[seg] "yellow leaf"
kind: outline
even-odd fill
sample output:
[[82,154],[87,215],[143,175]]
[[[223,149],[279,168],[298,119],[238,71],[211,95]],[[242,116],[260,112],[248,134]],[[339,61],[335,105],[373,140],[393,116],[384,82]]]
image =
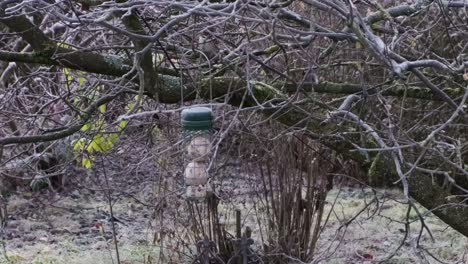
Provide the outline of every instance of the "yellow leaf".
[[95,152],[101,152],[102,154],[102,150],[101,147],[97,142],[93,140],[94,141],[91,141],[86,149],[86,150],[89,154],[93,154]]
[[72,141],[73,150],[76,152],[82,152],[85,148],[86,143],[87,145],[87,140],[85,138],[82,138]]
[[87,123],[84,125],[83,126],[80,130],[82,131],[86,131],[90,130],[91,127],[90,123]]
[[70,75],[71,71],[69,68],[64,68],[63,70],[65,77],[67,85],[71,84],[71,83],[73,80],[73,76]]
[[121,132],[127,125],[128,124],[128,120],[123,120],[119,122],[118,127],[118,131]]
[[101,145],[101,149],[102,147],[103,152],[107,152],[112,149],[113,145],[110,141],[105,141],[107,142],[103,142]]
[[109,135],[108,138],[109,143],[113,146],[117,142],[118,138],[118,134],[117,133],[113,133]]
[[69,48],[69,45],[68,45],[64,43],[58,43],[58,45],[57,43],[58,47],[65,48]]
[[128,111],[132,110],[135,106],[135,104],[131,103],[130,103],[126,105],[125,110]]
[[105,113],[106,109],[106,105],[105,104],[100,106],[99,105],[99,110],[101,113]]
[[87,169],[90,169],[92,165],[91,160],[87,158],[83,158],[82,161],[82,166]]
[[78,80],[79,86],[83,86],[83,85],[86,80],[84,77],[79,77]]
[[93,137],[93,141],[99,144],[103,142],[103,138],[102,134],[97,134]]

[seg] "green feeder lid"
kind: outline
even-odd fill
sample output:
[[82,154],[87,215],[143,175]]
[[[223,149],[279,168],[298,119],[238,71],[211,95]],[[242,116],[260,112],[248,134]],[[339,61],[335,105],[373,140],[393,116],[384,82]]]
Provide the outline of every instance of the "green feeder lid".
[[212,127],[212,112],[210,108],[204,107],[194,107],[187,109],[183,110],[181,114],[181,118],[182,128],[185,130],[210,130]]

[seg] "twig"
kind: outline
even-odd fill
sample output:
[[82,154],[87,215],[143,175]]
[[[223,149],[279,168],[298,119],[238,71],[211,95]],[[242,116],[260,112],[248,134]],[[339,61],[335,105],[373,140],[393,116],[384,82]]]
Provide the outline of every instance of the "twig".
[[113,212],[112,198],[110,193],[108,177],[107,176],[106,169],[103,158],[101,157],[100,156],[101,161],[101,165],[103,169],[103,174],[105,179],[106,185],[106,187],[109,191],[106,192],[109,208],[110,217],[112,229],[113,238],[114,242],[117,260],[117,263],[120,264],[120,257],[118,243],[117,237],[116,233],[115,220]]

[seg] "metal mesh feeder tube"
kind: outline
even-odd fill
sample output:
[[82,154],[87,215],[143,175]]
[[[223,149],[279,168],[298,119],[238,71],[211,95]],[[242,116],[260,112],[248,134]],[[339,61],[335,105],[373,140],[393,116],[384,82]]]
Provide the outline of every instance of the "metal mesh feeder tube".
[[211,109],[204,107],[194,107],[183,110],[181,114],[181,122],[185,146],[185,157],[186,163],[184,177],[186,188],[186,197],[189,199],[196,200],[205,198],[207,193],[206,186],[209,176],[207,172],[207,164],[209,160],[209,156],[211,151],[211,140],[212,118],[212,113]]
[[187,158],[191,160],[193,160],[197,162],[203,162],[208,160],[209,158],[211,142],[209,138],[207,136],[196,134],[190,140],[186,148],[187,154]]
[[200,162],[192,161],[186,165],[185,174],[185,181],[186,185],[193,186],[205,185],[207,183],[208,179],[208,174],[206,170],[206,166],[204,162]]

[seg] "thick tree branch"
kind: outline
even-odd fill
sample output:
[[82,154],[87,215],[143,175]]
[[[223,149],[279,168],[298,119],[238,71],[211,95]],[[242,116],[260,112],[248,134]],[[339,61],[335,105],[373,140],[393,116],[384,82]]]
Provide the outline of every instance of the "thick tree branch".
[[28,63],[34,63],[48,65],[59,65],[59,63],[58,62],[46,57],[40,55],[40,53],[13,52],[6,51],[0,50],[0,60],[3,61],[11,62]]
[[[0,60],[11,62],[34,63],[58,66],[63,66],[72,69],[113,76],[121,76],[127,73],[132,67],[120,58],[115,56],[104,56],[90,52],[70,51],[71,53],[60,54],[63,58],[56,60],[52,59],[41,53],[25,53],[0,51]],[[301,90],[307,92],[312,92],[330,94],[360,94],[364,91],[370,95],[380,93],[385,96],[406,97],[411,98],[429,100],[442,100],[433,94],[430,89],[417,87],[406,87],[402,85],[394,85],[370,88],[355,84],[326,82],[316,83],[304,83],[299,86],[292,83],[276,83],[271,85],[279,90],[283,90],[290,93]],[[161,93],[160,98],[162,103],[172,103],[181,102],[180,93],[174,93],[183,83],[180,78],[174,77],[167,75],[160,75],[159,80],[161,87]],[[214,95],[222,96],[227,93],[226,88],[232,84],[236,84],[243,83],[235,89],[240,89],[245,83],[236,78],[230,78],[221,77],[212,79],[206,79],[202,87],[209,87],[210,82],[213,89]],[[442,90],[453,98],[463,96],[464,92],[462,88],[447,88]],[[193,89],[186,85],[183,88],[185,100],[191,100],[195,94]],[[147,91],[150,95],[155,96],[151,91]],[[167,71],[161,69],[162,74]],[[95,63],[88,63],[91,61]]]
[[[152,53],[151,49],[147,48],[148,45],[151,45],[151,42],[145,40],[133,39],[133,43],[135,47],[138,57],[136,62],[140,64],[137,66],[142,68],[143,73],[142,75],[144,79],[142,83],[144,86],[144,90],[148,91],[151,93],[156,94],[155,88],[156,72],[153,64]],[[145,31],[137,14],[135,10],[130,10],[131,14],[123,14],[123,12],[118,12],[122,17],[122,21],[128,31],[135,34],[146,35]],[[126,2],[126,0],[117,0],[116,3],[121,3]]]
[[[397,6],[384,10],[376,12],[368,16],[366,20],[369,24],[373,24],[383,20],[389,17],[410,16],[420,11],[426,6],[419,3],[423,2],[425,1],[418,1],[410,6],[406,4]],[[445,6],[451,8],[458,8],[467,7],[468,3],[464,1],[439,1]]]
[[55,43],[51,40],[36,26],[28,19],[23,15],[5,15],[4,9],[0,5],[0,23],[4,24],[9,28],[21,36],[26,42],[32,46],[34,50],[39,51],[46,50],[54,48]]
[[4,10],[0,8],[0,22],[4,24],[19,35],[34,48],[35,53],[22,54],[20,53],[10,53],[3,51],[0,52],[0,59],[8,61],[12,61],[16,58],[22,62],[26,62],[30,61],[50,65],[62,65],[68,68],[94,73],[116,76],[121,76],[127,73],[132,68],[127,61],[117,56],[109,55],[102,55],[97,53],[84,51],[76,51],[68,48],[58,47],[57,43],[51,40],[37,27],[33,24],[23,15],[5,16]]
[[16,136],[12,137],[0,138],[0,146],[15,144],[24,144],[42,142],[52,141],[64,138],[72,135],[80,130],[91,118],[98,108],[100,106],[110,102],[120,95],[122,94],[122,92],[112,95],[106,96],[99,99],[94,103],[85,109],[81,116],[82,117],[79,123],[75,125],[69,127],[62,130],[42,135],[24,136]]

